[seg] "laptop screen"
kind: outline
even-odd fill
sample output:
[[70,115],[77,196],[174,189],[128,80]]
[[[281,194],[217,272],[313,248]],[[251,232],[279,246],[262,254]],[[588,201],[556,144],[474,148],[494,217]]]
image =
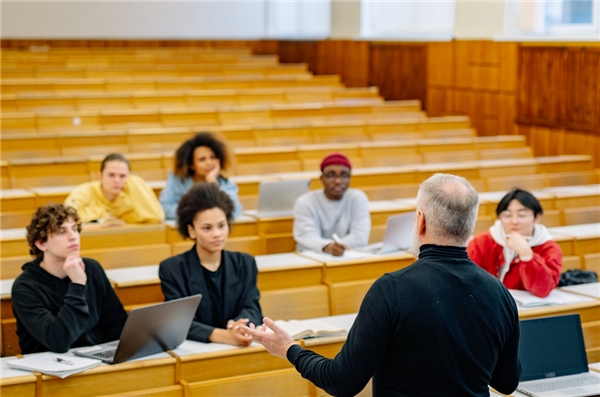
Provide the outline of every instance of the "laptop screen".
[[570,315],[524,320],[520,322],[521,331],[519,353],[523,370],[521,381],[525,381],[577,374],[589,371],[579,314]]

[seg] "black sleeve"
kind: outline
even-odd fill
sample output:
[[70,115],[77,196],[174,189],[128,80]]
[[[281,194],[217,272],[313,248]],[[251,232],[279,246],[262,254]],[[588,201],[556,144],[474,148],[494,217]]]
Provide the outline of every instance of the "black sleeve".
[[522,369],[519,357],[520,324],[516,307],[514,308],[513,330],[502,350],[499,355],[497,363],[491,377],[490,386],[501,393],[508,395],[515,391],[518,385],[521,375]]
[[[168,260],[161,263],[159,267],[159,277],[161,281],[161,288],[166,301],[187,297],[188,295],[185,290],[183,275],[177,269],[179,264],[174,257]],[[194,319],[190,327],[187,337],[187,339],[208,343],[209,342],[208,338],[215,328],[215,327],[201,323]]]
[[258,271],[255,258],[250,256],[249,258],[250,276],[244,289],[244,295],[241,309],[238,315],[233,319],[236,320],[242,318],[248,318],[250,323],[257,325],[262,324],[262,318],[263,318],[259,302],[260,297],[260,293],[257,286],[257,277]]
[[51,351],[58,352],[66,352],[85,330],[90,316],[88,304],[86,297],[87,285],[71,283],[68,290],[63,299],[63,304],[56,315],[52,314],[50,310],[44,306],[35,286],[35,282],[21,282],[17,280],[12,290],[13,309],[19,320],[30,335],[41,344]]
[[391,308],[395,299],[394,294],[388,293],[386,285],[389,281],[387,276],[383,276],[374,283],[365,296],[356,319],[340,352],[334,359],[329,359],[295,345],[288,350],[287,358],[305,378],[332,395],[339,396],[354,396],[364,388],[382,362],[390,344],[394,327],[392,323]]
[[97,289],[99,293],[96,297],[98,304],[101,304],[102,310],[100,314],[99,327],[103,337],[103,342],[117,340],[119,340],[127,318],[127,314],[101,266],[97,264],[97,271],[93,279],[97,285]]

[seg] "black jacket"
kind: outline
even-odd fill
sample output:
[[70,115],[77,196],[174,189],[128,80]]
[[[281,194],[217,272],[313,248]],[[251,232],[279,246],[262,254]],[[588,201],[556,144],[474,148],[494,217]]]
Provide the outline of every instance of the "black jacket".
[[83,258],[87,280],[87,285],[73,284],[67,276],[61,280],[40,267],[40,258],[28,263],[22,267],[23,273],[17,277],[12,288],[13,311],[17,322],[17,331],[22,354],[48,351],[65,352],[70,348],[93,345],[119,339],[126,319],[127,315],[99,263],[91,259]]
[[[227,324],[212,324],[212,308],[208,288],[206,284],[195,245],[191,250],[179,255],[167,259],[160,264],[159,273],[163,293],[167,301],[202,293],[203,296],[188,334],[188,339],[204,342],[208,342],[208,338],[215,328],[225,328]],[[262,315],[259,303],[260,294],[257,287],[257,275],[258,271],[254,257],[247,254],[222,250],[221,266],[223,267],[224,289],[221,294],[224,298],[223,306],[224,312],[222,318],[236,320],[240,318],[247,318],[256,325],[262,324]]]

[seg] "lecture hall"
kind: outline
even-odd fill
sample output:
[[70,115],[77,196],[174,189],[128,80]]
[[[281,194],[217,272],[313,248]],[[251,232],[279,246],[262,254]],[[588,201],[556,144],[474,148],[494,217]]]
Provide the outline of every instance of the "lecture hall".
[[[600,117],[600,0],[391,0],[261,0],[161,2],[13,1],[1,2],[0,97],[0,395],[24,397],[378,396],[600,396]],[[543,380],[575,382],[576,374],[587,381],[542,393]],[[99,358],[107,341],[113,351]]]

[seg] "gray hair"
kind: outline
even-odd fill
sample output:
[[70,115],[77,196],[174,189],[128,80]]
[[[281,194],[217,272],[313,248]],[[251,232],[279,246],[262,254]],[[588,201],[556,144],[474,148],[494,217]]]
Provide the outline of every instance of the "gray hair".
[[438,174],[434,175],[422,183],[417,194],[417,208],[424,213],[428,228],[432,238],[457,246],[466,246],[469,239],[473,233],[477,216],[479,203],[479,196],[473,187],[465,178],[449,174]]

